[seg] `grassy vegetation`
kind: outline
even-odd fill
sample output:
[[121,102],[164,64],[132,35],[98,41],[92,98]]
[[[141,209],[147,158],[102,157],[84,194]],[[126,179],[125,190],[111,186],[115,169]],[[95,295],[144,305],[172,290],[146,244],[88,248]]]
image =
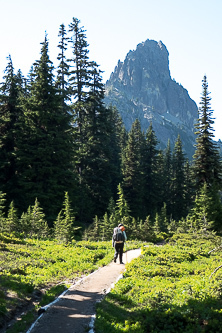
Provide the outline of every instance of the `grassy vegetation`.
[[[216,246],[213,240],[199,236],[191,235],[176,235],[164,246],[149,245],[148,247],[143,247],[141,257],[128,264],[126,272],[123,279],[119,281],[111,292],[97,307],[97,318],[95,323],[96,333],[107,332],[135,332],[139,333],[146,332],[153,332],[172,333],[181,332],[185,333],[202,332],[222,332],[221,322],[222,308],[222,269],[217,271],[210,279],[211,274],[221,263],[221,253],[216,251],[209,254],[207,253]],[[217,238],[219,245],[222,239]]]
[[[97,316],[95,324],[97,333],[106,332],[154,332],[170,333],[179,332],[187,333],[200,332],[222,332],[222,328],[220,324],[222,312],[222,269],[218,270],[210,279],[211,274],[221,263],[221,252],[215,250],[209,254],[210,250],[221,244],[221,238],[217,237],[210,238],[192,235],[175,234],[163,247],[150,244],[142,247],[142,256],[127,265],[127,269],[122,280],[118,282],[114,288],[97,307]],[[11,236],[0,235],[0,314],[1,326],[7,320],[14,316],[16,309],[21,308],[27,304],[31,303],[35,306],[23,315],[6,333],[26,332],[36,317],[38,308],[51,302],[77,279],[110,262],[113,257],[113,250],[110,242],[75,241],[69,244],[59,244],[54,241],[24,240]],[[132,249],[142,245],[138,242],[127,242],[127,248]]]
[[[51,302],[77,279],[92,272],[98,268],[107,264],[112,260],[114,251],[111,245],[111,241],[107,242],[74,241],[69,244],[59,244],[55,241],[46,241],[30,239],[24,240],[11,235],[0,235],[0,328],[7,321],[13,317],[18,309],[22,309],[29,304],[33,304],[34,308],[23,316],[23,320],[19,320],[10,330],[7,330],[8,333],[21,332],[25,332],[36,316],[39,308]],[[128,249],[132,248],[139,247],[142,243],[128,242]]]

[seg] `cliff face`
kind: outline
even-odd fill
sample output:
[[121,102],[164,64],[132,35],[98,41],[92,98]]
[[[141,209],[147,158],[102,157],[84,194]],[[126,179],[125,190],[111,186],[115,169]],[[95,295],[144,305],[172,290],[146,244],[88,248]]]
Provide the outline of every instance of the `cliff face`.
[[151,121],[161,148],[166,147],[168,138],[173,146],[178,134],[180,134],[186,154],[191,158],[194,152],[195,135],[194,134],[194,124],[198,116],[196,103],[189,97],[187,90],[171,79],[169,68],[169,54],[165,46],[162,42],[158,42],[151,40],[146,40],[145,42],[138,45],[135,51],[130,51],[123,62],[119,61],[115,69],[106,84],[105,101],[107,105],[111,104],[117,107],[128,131],[137,117],[140,120],[142,128],[145,132]]

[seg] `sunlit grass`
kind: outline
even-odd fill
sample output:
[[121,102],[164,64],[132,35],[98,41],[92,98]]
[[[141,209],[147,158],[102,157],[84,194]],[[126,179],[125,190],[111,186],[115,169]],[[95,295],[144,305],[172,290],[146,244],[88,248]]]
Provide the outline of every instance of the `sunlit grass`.
[[117,283],[115,287],[97,307],[96,332],[152,332],[173,333],[179,332],[183,333],[204,332],[222,332],[220,321],[222,302],[222,270],[217,272],[210,280],[210,275],[221,262],[221,256],[219,252],[215,252],[210,255],[208,253],[214,246],[211,240],[192,237],[185,235],[180,237],[176,236],[166,246],[159,246],[151,245],[142,249],[142,256],[127,265],[127,270],[124,274],[124,278]]
[[[113,258],[113,250],[111,241],[107,242],[75,241],[69,244],[59,244],[55,241],[51,240],[44,241],[29,239],[23,239],[17,238],[11,235],[0,235],[0,326],[6,318],[9,318],[18,305],[21,307],[23,303],[32,302],[33,298],[36,293],[40,294],[39,300],[35,302],[35,312],[31,311],[28,319],[32,317],[40,307],[50,303],[76,280],[94,271],[100,267],[108,264]],[[138,242],[128,242],[128,250],[142,245]],[[18,332],[22,332],[23,321],[29,320],[23,316],[18,325]]]

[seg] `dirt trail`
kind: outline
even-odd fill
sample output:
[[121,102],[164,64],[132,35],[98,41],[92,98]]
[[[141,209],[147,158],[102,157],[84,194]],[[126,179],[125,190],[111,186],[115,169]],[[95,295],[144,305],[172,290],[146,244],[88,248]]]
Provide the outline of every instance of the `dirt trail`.
[[[98,270],[71,287],[71,288],[45,311],[38,319],[38,320],[28,332],[29,333],[83,333],[87,332],[92,322],[92,317],[95,313],[95,305],[97,301],[101,300],[104,295],[117,280],[125,269],[125,265],[121,265],[113,262],[108,265]],[[141,255],[141,249],[129,251],[123,255],[123,261],[126,263]]]

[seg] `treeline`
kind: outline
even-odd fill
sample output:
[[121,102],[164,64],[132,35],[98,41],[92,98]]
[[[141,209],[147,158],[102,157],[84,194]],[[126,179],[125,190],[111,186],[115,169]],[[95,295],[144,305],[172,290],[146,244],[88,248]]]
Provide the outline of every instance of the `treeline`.
[[[132,229],[138,229],[139,224],[143,230],[145,221],[151,221],[155,230],[165,231],[175,223],[187,220],[189,224],[220,230],[222,225],[220,192],[221,188],[221,164],[218,150],[213,141],[213,121],[207,79],[203,78],[203,89],[199,112],[199,118],[196,125],[197,132],[196,149],[193,161],[189,161],[184,154],[181,140],[179,135],[172,148],[170,141],[165,151],[158,149],[158,142],[151,124],[146,133],[142,133],[139,121],[135,121],[128,134],[118,112],[113,106],[104,107],[104,87],[100,71],[96,62],[89,60],[89,51],[85,32],[78,19],[74,18],[66,31],[64,24],[60,25],[58,51],[58,65],[55,69],[48,55],[48,40],[46,35],[41,47],[40,59],[35,62],[31,68],[29,75],[25,79],[20,70],[15,74],[10,55],[0,89],[0,184],[1,198],[5,199],[1,212],[1,229],[5,230],[5,226],[10,224],[9,215],[15,210],[19,221],[15,229],[32,233],[31,222],[35,215],[37,205],[44,215],[43,224],[40,228],[47,235],[49,231],[48,227],[53,227],[54,235],[62,234],[58,230],[68,223],[64,230],[68,230],[67,235],[74,232],[73,226],[74,220],[85,223],[94,223],[92,230],[100,225],[99,231],[122,220]],[[72,210],[72,217],[66,218],[64,205]],[[161,222],[159,216],[164,217]]]

